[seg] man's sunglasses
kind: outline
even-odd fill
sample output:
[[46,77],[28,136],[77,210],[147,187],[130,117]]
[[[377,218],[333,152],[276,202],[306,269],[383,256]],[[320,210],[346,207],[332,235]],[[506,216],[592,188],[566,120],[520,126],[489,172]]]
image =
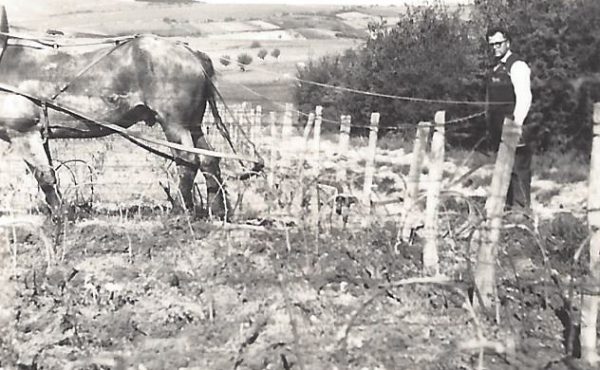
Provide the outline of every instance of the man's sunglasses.
[[500,46],[501,45],[508,40],[503,40],[501,41],[495,42],[491,42],[490,41],[489,46],[493,48],[494,47]]

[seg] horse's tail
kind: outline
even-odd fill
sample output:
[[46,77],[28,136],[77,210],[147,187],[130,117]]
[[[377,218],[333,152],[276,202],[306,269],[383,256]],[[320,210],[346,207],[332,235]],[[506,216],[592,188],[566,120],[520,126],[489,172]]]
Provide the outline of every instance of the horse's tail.
[[215,84],[216,76],[214,66],[210,57],[206,54],[200,51],[190,49],[196,56],[199,60],[203,69],[205,89],[204,90],[205,96],[211,110],[216,127],[235,153],[235,149],[231,140],[230,134],[219,113],[216,101],[216,97],[219,96],[223,100]]
[[[206,98],[212,113],[216,127],[227,142],[233,152],[236,153],[235,147],[231,139],[231,136],[227,127],[224,123],[219,112],[217,105],[217,98],[223,103],[226,111],[230,112],[230,111],[225,102],[215,83],[216,78],[213,64],[211,59],[204,53],[197,51],[196,54],[199,58],[203,66],[207,84],[206,89]],[[250,171],[253,173],[261,172],[264,166],[264,162],[256,148],[252,142],[249,142],[254,152],[255,158],[256,156],[259,161],[255,163],[254,168]],[[240,161],[242,167],[245,167],[244,163]]]

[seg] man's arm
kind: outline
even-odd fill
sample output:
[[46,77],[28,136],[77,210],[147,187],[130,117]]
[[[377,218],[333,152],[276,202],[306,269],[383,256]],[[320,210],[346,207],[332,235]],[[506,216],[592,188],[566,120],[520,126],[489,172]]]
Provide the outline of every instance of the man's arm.
[[510,75],[513,86],[516,99],[513,115],[516,124],[521,125],[523,124],[531,106],[532,98],[530,76],[530,69],[526,63],[522,61],[515,61],[511,67]]

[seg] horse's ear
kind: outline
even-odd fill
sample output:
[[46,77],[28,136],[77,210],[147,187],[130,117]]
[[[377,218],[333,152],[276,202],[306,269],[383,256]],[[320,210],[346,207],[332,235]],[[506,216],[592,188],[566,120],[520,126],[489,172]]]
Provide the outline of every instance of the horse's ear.
[[1,5],[0,8],[0,32],[8,33],[9,31],[9,27],[8,23],[6,10],[4,5]]

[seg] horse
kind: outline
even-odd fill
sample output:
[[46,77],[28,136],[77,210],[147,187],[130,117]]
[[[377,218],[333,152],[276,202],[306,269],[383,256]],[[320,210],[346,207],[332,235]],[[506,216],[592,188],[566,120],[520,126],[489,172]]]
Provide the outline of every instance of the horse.
[[[63,111],[47,108],[59,106],[77,107],[88,116],[103,122],[107,122],[124,129],[141,122],[151,125],[159,123],[168,141],[185,147],[212,150],[201,129],[201,124],[208,101],[216,122],[221,122],[215,102],[216,88],[214,84],[215,72],[209,56],[184,44],[153,35],[144,35],[111,39],[98,51],[66,52],[59,48],[25,40],[13,39],[10,35],[5,9],[0,7],[0,84],[14,85],[21,94],[5,91],[0,93],[0,139],[8,142],[11,149],[22,157],[37,181],[52,214],[60,212],[62,202],[48,147],[48,139],[69,138],[94,138],[114,134],[114,130],[87,120],[78,119]],[[226,217],[228,209],[219,164],[220,158],[187,151],[171,148],[171,156],[177,165],[180,197],[175,197],[174,209],[197,211],[192,192],[194,180],[199,169],[206,179],[208,211],[215,217]],[[37,101],[30,96],[41,97]]]

